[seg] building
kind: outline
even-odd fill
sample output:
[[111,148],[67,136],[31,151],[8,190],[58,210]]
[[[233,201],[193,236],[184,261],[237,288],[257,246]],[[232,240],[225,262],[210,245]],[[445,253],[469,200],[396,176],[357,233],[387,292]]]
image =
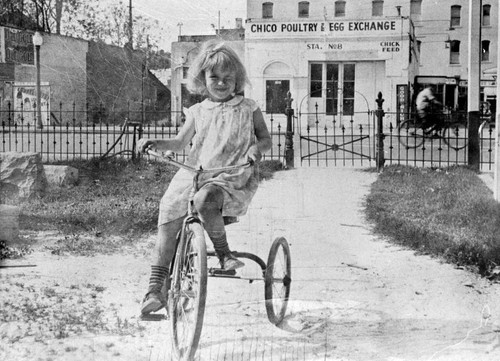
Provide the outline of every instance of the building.
[[[43,42],[40,48],[40,62],[41,118],[44,124],[84,123],[101,121],[110,123],[115,122],[123,123],[125,116],[137,120],[156,120],[170,117],[170,90],[147,69],[146,54],[142,51],[137,51],[60,35],[43,33]],[[0,26],[0,120],[20,125],[34,124],[36,104],[36,76],[35,53],[33,42],[34,31]]]
[[[375,108],[375,98],[380,91],[385,99],[383,107],[387,114],[386,121],[397,121],[401,112],[412,110],[412,102],[419,89],[428,84],[436,84],[441,100],[450,108],[466,110],[468,42],[468,0],[333,0],[299,1],[280,0],[268,1],[247,0],[247,16],[243,37],[231,43],[244,59],[252,85],[246,89],[246,95],[258,101],[262,109],[275,118],[284,117],[285,98],[288,91],[292,94],[296,111],[307,116],[309,125],[313,123],[316,113],[332,115],[341,125],[350,120],[360,124],[366,121],[366,112]],[[483,77],[482,98],[493,103],[496,77],[496,52],[498,21],[496,16],[498,3],[491,0],[477,0],[477,6],[481,6],[482,36],[481,40]],[[179,60],[176,68],[172,67],[172,109],[178,111],[191,102],[183,87],[186,71],[200,44],[184,37],[172,45],[172,60]]]
[[[467,111],[467,101],[469,45],[469,0],[453,0],[441,1],[411,0],[410,5],[412,20],[415,25],[415,33],[420,53],[419,64],[419,69],[415,83],[415,93],[427,84],[435,84],[442,102],[450,108]],[[488,0],[474,0],[473,4],[478,7],[481,18],[475,19],[480,24],[481,34],[474,34],[473,39],[480,43],[480,55],[479,53],[481,72],[481,100],[488,101],[493,108],[496,102],[496,79],[498,32],[498,1]]]

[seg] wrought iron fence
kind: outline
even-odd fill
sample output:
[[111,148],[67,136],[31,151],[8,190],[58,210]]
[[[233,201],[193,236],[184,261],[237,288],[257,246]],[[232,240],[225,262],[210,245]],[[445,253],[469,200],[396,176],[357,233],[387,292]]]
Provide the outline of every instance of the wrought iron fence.
[[[129,111],[125,113],[113,114],[109,113],[101,119],[87,116],[85,120],[79,120],[76,110],[60,111],[58,119],[63,120],[58,122],[52,121],[40,128],[32,118],[28,122],[24,112],[8,109],[4,111],[0,110],[1,124],[1,152],[35,152],[40,153],[44,162],[78,159],[87,159],[99,157],[116,156],[131,158],[135,156],[135,144],[140,137],[167,139],[175,137],[179,132],[184,121],[184,114],[173,112],[167,118],[163,112],[146,114],[147,122],[139,121],[145,115],[141,112]],[[264,155],[264,159],[283,160],[284,129],[280,123],[274,119],[274,115],[268,114],[266,118],[273,141],[273,147],[268,153]],[[183,159],[187,154],[185,150],[179,157]],[[119,119],[124,114],[130,116]]]
[[[397,164],[421,167],[445,167],[455,165],[468,165],[468,151],[469,133],[468,135],[467,113],[463,112],[448,111],[442,114],[444,121],[442,128],[438,130],[437,134],[425,134],[414,113],[406,113],[406,114],[386,112],[383,131],[384,137],[384,150],[385,164]],[[485,117],[481,119],[482,124],[479,132],[480,166],[481,170],[491,170],[494,163],[494,125],[491,121],[491,117]],[[400,123],[391,119],[401,119]]]

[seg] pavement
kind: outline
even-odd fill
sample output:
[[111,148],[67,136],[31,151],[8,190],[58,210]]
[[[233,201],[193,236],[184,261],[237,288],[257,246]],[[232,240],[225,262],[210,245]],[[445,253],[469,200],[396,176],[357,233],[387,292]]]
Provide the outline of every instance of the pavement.
[[493,193],[494,191],[494,173],[492,172],[481,172],[479,175],[479,177],[488,187]]

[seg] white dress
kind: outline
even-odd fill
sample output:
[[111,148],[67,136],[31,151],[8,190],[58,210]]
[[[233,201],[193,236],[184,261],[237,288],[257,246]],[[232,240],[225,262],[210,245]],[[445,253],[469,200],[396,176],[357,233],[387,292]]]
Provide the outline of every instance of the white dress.
[[[238,95],[228,101],[221,103],[212,101],[208,99],[189,108],[186,113],[186,118],[193,117],[195,126],[195,133],[186,163],[197,168],[201,166],[205,169],[221,167],[245,163],[248,149],[256,142],[253,118],[253,113],[258,107],[255,101]],[[258,187],[257,166],[219,174],[203,174],[200,178],[199,188],[209,184],[216,184],[223,189],[224,198],[222,212],[223,216],[239,216],[246,213],[248,206]],[[187,215],[187,203],[192,184],[193,174],[181,168],[173,178],[160,203],[158,226]]]

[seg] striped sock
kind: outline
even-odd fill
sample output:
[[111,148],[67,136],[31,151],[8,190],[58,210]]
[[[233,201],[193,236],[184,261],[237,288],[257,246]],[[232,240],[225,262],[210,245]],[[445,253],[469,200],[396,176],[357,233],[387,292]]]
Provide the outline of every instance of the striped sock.
[[170,270],[166,267],[154,265],[152,265],[151,268],[151,272],[149,284],[149,292],[153,291],[157,292],[161,291],[164,282]]
[[211,239],[212,241],[216,252],[218,256],[221,256],[230,253],[230,251],[227,240],[226,234],[222,234],[224,235],[216,237],[212,236]]

